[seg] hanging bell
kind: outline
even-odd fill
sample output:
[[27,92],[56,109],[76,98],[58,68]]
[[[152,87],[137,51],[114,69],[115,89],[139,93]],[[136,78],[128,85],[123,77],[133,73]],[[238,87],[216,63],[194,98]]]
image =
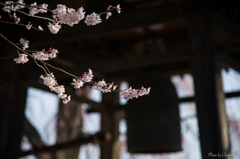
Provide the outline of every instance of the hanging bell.
[[179,106],[178,96],[177,95],[176,90],[170,79],[159,73],[150,78],[140,78],[139,82],[134,81],[132,85],[134,89],[142,86],[147,86],[151,87],[150,95],[143,96],[137,99],[133,99],[129,100],[126,106],[127,133],[127,137],[128,151],[131,153],[161,153],[181,151],[182,150],[181,143],[180,127]]

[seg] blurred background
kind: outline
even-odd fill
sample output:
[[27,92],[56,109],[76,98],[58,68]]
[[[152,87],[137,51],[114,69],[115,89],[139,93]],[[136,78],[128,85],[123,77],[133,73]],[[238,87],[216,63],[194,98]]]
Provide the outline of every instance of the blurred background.
[[[121,90],[130,88],[152,87],[149,95],[127,101],[121,98],[120,92],[102,93],[93,89],[91,85],[85,84],[83,88],[76,90],[70,85],[73,78],[57,70],[50,69],[54,74],[59,84],[66,86],[66,93],[72,96],[72,101],[65,105],[58,97],[45,86],[39,76],[44,73],[31,59],[25,65],[18,65],[14,63],[12,58],[0,59],[0,92],[1,96],[0,127],[0,158],[7,159],[19,158],[24,159],[202,159],[214,157],[240,159],[240,70],[240,2],[236,0],[111,0],[90,0],[68,1],[62,0],[57,2],[52,0],[45,1],[39,0],[38,4],[47,3],[52,10],[59,4],[64,4],[69,7],[76,9],[83,6],[87,14],[103,12],[110,5],[120,4],[123,13],[112,12],[112,16],[107,20],[102,16],[103,22],[95,26],[87,26],[82,22],[72,27],[63,26],[59,33],[55,35],[51,34],[47,27],[48,22],[17,14],[21,17],[21,22],[27,24],[30,20],[33,25],[41,25],[46,31],[42,33],[34,30],[28,30],[24,27],[14,26],[0,23],[0,32],[14,43],[18,43],[20,38],[25,38],[30,41],[30,50],[38,50],[56,48],[60,52],[57,58],[49,61],[49,63],[76,75],[80,76],[90,68],[93,72],[95,81],[103,79],[109,83],[113,81]],[[0,38],[0,57],[17,57],[17,51],[4,40]],[[1,20],[9,20],[8,14],[0,11]],[[29,5],[35,1],[23,1]]]

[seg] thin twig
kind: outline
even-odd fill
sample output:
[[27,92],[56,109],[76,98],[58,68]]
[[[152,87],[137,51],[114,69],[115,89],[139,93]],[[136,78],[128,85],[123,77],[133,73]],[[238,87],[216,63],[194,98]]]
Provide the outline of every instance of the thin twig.
[[14,55],[7,57],[1,57],[0,59],[5,59],[14,57],[12,56]]
[[50,75],[51,73],[45,64],[44,65],[47,70]]
[[[73,77],[76,79],[82,78],[80,77],[79,77],[68,72],[57,67],[51,65],[47,63],[40,60],[35,59],[33,58],[35,57],[24,50],[20,48],[12,42],[9,40],[4,36],[0,33],[0,36],[4,39],[9,43],[15,47],[16,49],[21,51],[34,59],[36,63],[37,64],[36,60],[37,61],[38,61],[42,63],[43,64],[55,69],[60,71]],[[97,86],[100,86],[96,83],[98,82],[92,81],[88,82],[87,83]],[[104,89],[108,89],[112,91],[116,91],[118,92],[123,90],[115,90],[107,88]],[[39,67],[43,68],[43,70],[44,70],[46,74],[48,74],[46,70],[40,65],[38,64]],[[106,84],[110,84],[112,83],[108,83]]]
[[[49,11],[52,11],[52,9],[48,9],[40,8],[40,6],[39,5],[35,6],[27,5],[28,4],[23,4],[15,2],[10,2],[12,3],[7,6],[9,6],[13,4],[24,6],[27,8],[32,7],[32,8],[36,8]],[[0,1],[0,4],[3,5],[8,5],[4,2]],[[40,3],[40,5],[41,5],[41,4]]]
[[[79,78],[78,77],[68,72],[66,72],[66,71],[59,68],[51,65],[47,63],[40,60],[36,60],[48,66],[60,71],[71,76],[75,78]],[[33,58],[35,58],[33,56],[24,50],[15,45],[14,43],[10,41],[4,36],[0,33],[0,36],[4,39],[9,43],[19,50],[23,52],[29,56]]]
[[46,75],[49,74],[47,72],[44,68],[43,66],[42,68],[42,66],[38,64],[36,60],[34,60],[37,65],[43,69]]
[[41,19],[48,20],[53,22],[57,22],[54,20],[49,18],[38,16],[33,15],[33,16],[26,13],[22,11],[18,10],[16,11],[20,13],[21,13],[27,16]]
[[[17,23],[19,24],[10,22],[4,21],[0,21],[0,23],[4,23],[13,25],[17,25],[26,27],[26,25],[19,23]],[[39,31],[43,31],[45,30],[41,30],[35,27],[31,27],[31,28]]]

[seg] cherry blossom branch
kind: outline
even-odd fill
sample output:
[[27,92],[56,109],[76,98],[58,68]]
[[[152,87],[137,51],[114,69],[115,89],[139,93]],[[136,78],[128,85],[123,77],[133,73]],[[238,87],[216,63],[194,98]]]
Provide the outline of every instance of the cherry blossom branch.
[[[26,5],[23,1],[24,0],[18,0],[18,2],[14,2],[10,1],[2,2],[0,0],[0,4],[3,5],[3,11],[8,13],[11,19],[12,16],[10,12],[14,12],[13,16],[15,21],[18,23],[20,22],[20,18],[17,17],[15,12],[17,12],[18,12],[27,16],[41,19],[45,20],[50,21],[48,27],[51,33],[55,34],[58,33],[61,28],[61,24],[72,26],[79,23],[82,20],[89,26],[95,25],[101,23],[102,23],[101,15],[106,14],[106,19],[110,19],[108,18],[113,14],[109,11],[116,10],[119,14],[121,11],[120,5],[115,6],[111,6],[111,5],[107,8],[105,12],[100,12],[102,13],[96,14],[94,11],[92,14],[88,15],[85,18],[85,13],[83,7],[80,7],[77,11],[74,9],[61,4],[58,4],[56,9],[53,10],[47,9],[48,5],[46,4],[39,4],[38,6],[36,2],[30,5]],[[53,19],[45,17],[40,16],[36,16],[35,14],[42,13],[48,13],[46,12],[51,11],[53,15],[52,14]],[[29,14],[26,13],[20,10],[24,8],[28,8],[29,10]],[[32,26],[28,26],[27,29],[30,30]],[[38,30],[42,30],[41,26]]]
[[[17,25],[26,27],[28,25],[25,25],[20,23],[16,23],[5,21],[0,21],[0,23],[10,24],[13,25]],[[32,26],[30,27],[38,31],[45,31],[40,29],[39,28],[33,27],[32,27]]]
[[52,19],[45,17],[33,15],[30,15],[22,11],[18,10],[16,11],[27,16],[36,18],[41,19],[42,19],[54,22],[55,24],[56,21]]
[[43,66],[42,68],[42,66],[38,64],[36,60],[34,60],[37,66],[38,66],[44,70],[45,74],[48,74],[46,70],[45,70]]
[[[48,63],[43,62],[52,58],[56,58],[58,51],[55,49],[50,48],[49,51],[41,50],[43,51],[38,51],[26,50],[29,46],[29,41],[22,38],[20,40],[20,45],[22,45],[22,49],[15,44],[9,40],[0,33],[0,36],[17,49],[18,54],[18,58],[14,58],[14,61],[19,64],[21,63],[23,64],[29,61],[28,56],[32,57],[37,65],[44,70],[45,74],[40,76],[44,81],[43,83],[49,87],[53,91],[57,93],[59,98],[63,99],[63,103],[65,104],[69,102],[72,97],[65,94],[65,89],[63,85],[58,85],[57,81],[54,76],[49,70],[47,66],[60,71],[75,78],[73,80],[72,84],[76,90],[82,87],[84,83],[88,83],[93,85],[94,89],[106,93],[113,91],[117,91],[121,92],[122,97],[126,100],[149,94],[150,90],[150,87],[146,89],[143,87],[139,89],[133,89],[131,88],[123,90],[116,90],[117,85],[114,85],[114,83],[107,83],[103,80],[98,82],[92,81],[93,77],[92,69],[89,69],[89,72],[84,72],[84,74],[80,77],[72,74],[60,68],[53,66]],[[97,14],[94,12],[90,15],[85,16],[84,10],[82,7],[77,10],[73,9],[61,4],[58,4],[56,9],[52,10],[53,15],[53,19],[43,17],[34,15],[40,12],[41,13],[47,13],[47,9],[48,5],[44,4],[37,5],[36,1],[30,5],[25,5],[22,0],[20,0],[16,3],[8,1],[3,4],[2,2],[0,3],[4,6],[3,10],[8,13],[11,19],[13,17],[16,23],[20,23],[20,17],[17,17],[15,11],[19,12],[27,16],[51,21],[54,23],[49,23],[48,27],[52,34],[56,34],[61,28],[61,24],[65,24],[71,26],[78,24],[81,20],[85,19],[84,23],[90,26],[98,24],[102,22],[101,15],[106,14],[106,20],[113,14],[109,11],[116,10],[119,14],[121,11],[120,5],[114,6],[110,6],[105,10],[107,11]],[[25,8],[25,6],[29,8],[29,14],[28,14],[19,10]],[[30,23],[25,27],[29,30],[32,28],[32,24]],[[39,62],[44,65],[44,67],[37,63]],[[44,30],[39,26],[38,30]],[[20,54],[19,51],[23,52],[25,54]],[[6,22],[9,24],[16,24],[14,23]],[[10,14],[13,10],[13,15]],[[32,55],[28,52],[33,52]],[[18,24],[22,26],[24,24]]]
[[[48,66],[53,68],[54,69],[58,70],[75,78],[79,78],[78,77],[68,72],[57,67],[51,65],[43,61],[39,60],[36,60]],[[4,36],[0,33],[0,36],[4,39],[9,43],[15,47],[17,49],[21,51],[34,59],[34,57],[30,54],[24,50],[20,48],[12,42],[9,40]]]
[[6,4],[5,2],[0,1],[0,4],[4,6],[4,5],[8,5],[9,6],[13,4],[19,5],[22,6],[29,8],[30,7],[34,8],[41,9],[48,11],[53,11],[50,9],[45,9],[40,7],[42,6],[34,6],[28,5],[24,3],[12,2],[10,4]]

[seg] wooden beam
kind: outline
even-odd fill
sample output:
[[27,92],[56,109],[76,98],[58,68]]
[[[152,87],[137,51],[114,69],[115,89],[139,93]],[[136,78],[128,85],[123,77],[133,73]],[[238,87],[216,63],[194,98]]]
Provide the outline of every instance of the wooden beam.
[[[195,92],[195,97],[197,108],[198,119],[202,157],[204,159],[211,157],[211,154],[224,154],[222,153],[230,154],[230,144],[228,132],[228,126],[226,113],[225,108],[224,94],[222,86],[221,74],[221,70],[220,63],[216,55],[216,41],[217,37],[215,20],[210,6],[210,1],[206,0],[201,0],[203,1],[199,1],[199,10],[191,14],[188,18],[191,41],[194,46],[200,50],[201,54],[193,58],[192,67],[194,80]],[[223,156],[222,158],[228,158]]]
[[94,71],[102,73],[108,73],[121,71],[133,69],[137,69],[152,66],[156,66],[160,64],[172,63],[181,61],[190,60],[192,56],[197,53],[195,51],[187,48],[183,49],[181,49],[168,51],[164,52],[159,52],[159,54],[145,55],[139,57],[135,57],[122,59],[117,59],[97,62],[86,64],[88,65],[78,65],[76,66],[72,69],[66,69],[70,72],[74,74],[79,74],[79,72],[84,72],[90,68]]
[[0,120],[0,137],[1,135],[0,142],[0,158],[3,159],[17,159],[20,152],[20,145],[22,137],[23,130],[24,116],[24,112],[25,108],[27,91],[27,87],[24,83],[22,79],[23,78],[21,74],[22,72],[21,68],[15,68],[19,66],[13,65],[14,66],[6,65],[6,69],[11,68],[13,69],[9,73],[10,76],[7,77],[8,81],[6,82],[1,82],[0,99],[1,103]]
[[103,20],[103,23],[96,26],[87,26],[84,24],[79,24],[70,29],[66,26],[62,27],[59,34],[52,36],[52,39],[47,40],[44,36],[36,41],[31,43],[31,47],[32,46],[52,45],[61,44],[78,40],[83,39],[95,37],[101,35],[105,33],[128,28],[132,28],[142,26],[164,22],[181,18],[181,2],[177,2],[171,3],[165,5],[159,6],[143,9],[136,9],[132,8],[128,10],[126,8],[122,8],[122,13],[118,15],[118,14],[113,15],[109,20]]
[[[99,112],[102,112],[104,107],[104,104],[95,102],[91,100],[86,98],[87,97],[81,97],[76,95],[74,91],[72,91],[69,89],[67,89],[67,91],[69,94],[70,96],[71,94],[71,99],[81,103],[85,103],[89,104],[91,108]],[[55,93],[53,92],[46,86],[42,84],[43,85],[37,84],[31,84],[30,87],[36,88],[42,90],[52,93]]]
[[239,72],[240,72],[240,62],[239,62],[236,60],[232,58],[227,55],[220,54],[218,57],[221,62],[230,67],[234,69]]
[[27,151],[22,151],[19,157],[21,157],[33,154],[36,155],[41,153],[50,152],[55,152],[59,150],[68,149],[81,146],[81,145],[89,143],[95,143],[97,141],[101,142],[105,141],[109,141],[111,137],[109,133],[105,133],[101,132],[94,135],[91,135],[87,137],[74,140],[75,141],[64,142],[66,143],[60,143],[52,146],[40,147],[42,148],[37,148]]

